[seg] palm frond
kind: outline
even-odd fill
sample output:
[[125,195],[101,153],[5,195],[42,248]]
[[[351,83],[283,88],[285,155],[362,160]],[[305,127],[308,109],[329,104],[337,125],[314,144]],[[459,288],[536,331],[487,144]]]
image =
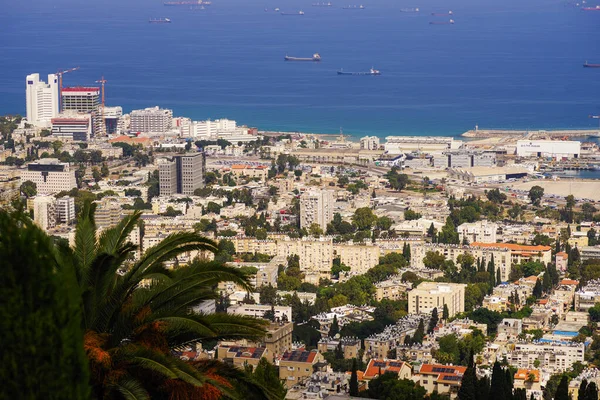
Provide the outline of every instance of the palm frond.
[[125,400],[149,400],[150,396],[141,383],[137,380],[130,377],[124,377],[116,383],[112,385],[112,389],[118,391],[122,395]]
[[99,247],[101,251],[111,254],[117,252],[119,248],[123,246],[132,230],[136,227],[141,215],[141,211],[137,211],[132,214],[125,217],[115,226],[104,231],[101,236],[99,242]]

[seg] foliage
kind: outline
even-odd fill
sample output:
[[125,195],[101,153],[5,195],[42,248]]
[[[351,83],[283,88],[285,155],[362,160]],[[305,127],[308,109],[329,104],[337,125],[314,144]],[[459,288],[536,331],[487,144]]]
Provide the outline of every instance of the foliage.
[[27,181],[23,182],[20,187],[20,191],[24,196],[28,198],[35,197],[37,194],[37,185],[35,182],[31,181]]
[[399,173],[399,167],[392,167],[390,171],[384,176],[388,181],[391,187],[395,190],[401,191],[406,187],[409,182],[408,175]]
[[421,218],[422,216],[422,215],[408,208],[404,212],[404,219],[408,221],[413,220],[417,220]]
[[360,230],[370,230],[377,220],[377,218],[371,209],[366,207],[356,209],[354,214],[352,220],[355,226]]
[[0,398],[29,399],[89,399],[89,372],[83,348],[83,334],[79,304],[79,293],[74,282],[75,277],[71,272],[60,268],[60,259],[50,238],[21,211],[11,212],[0,210],[0,257],[3,261],[0,288],[2,299],[0,306],[0,356],[2,363],[0,370]]
[[540,205],[540,201],[543,197],[544,193],[544,188],[541,187],[537,185],[535,185],[529,190],[528,195],[528,196],[530,200],[533,205],[538,206]]
[[405,379],[400,380],[397,374],[392,372],[386,372],[383,374],[373,379],[369,383],[369,388],[366,393],[367,397],[374,399],[397,400],[423,400],[426,394],[426,390],[422,387],[411,380]]

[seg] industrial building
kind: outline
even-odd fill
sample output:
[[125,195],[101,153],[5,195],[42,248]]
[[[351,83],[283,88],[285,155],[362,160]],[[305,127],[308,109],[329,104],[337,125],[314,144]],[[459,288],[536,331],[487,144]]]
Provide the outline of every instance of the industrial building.
[[52,118],[56,117],[59,112],[59,88],[57,75],[53,74],[48,74],[48,84],[40,80],[40,75],[37,73],[26,76],[26,114],[27,122],[36,126],[49,126]]
[[174,156],[171,160],[165,160],[159,164],[159,187],[160,195],[163,196],[176,194],[193,195],[195,190],[204,187],[205,167],[205,154],[202,152]]
[[496,154],[493,152],[487,152],[463,150],[455,150],[443,152],[441,156],[434,157],[434,166],[444,168],[461,168],[484,167],[494,167],[496,164]]
[[447,171],[450,178],[457,179],[469,182],[479,183],[492,182],[499,182],[511,179],[519,179],[527,176],[529,172],[525,169],[516,167],[475,167],[471,168],[452,168]]
[[517,141],[516,154],[522,157],[543,157],[557,159],[555,160],[574,158],[579,158],[581,153],[581,142],[577,141],[564,141],[542,140],[521,140]]
[[449,150],[456,150],[460,148],[463,142],[450,137],[434,137],[412,136],[388,136],[384,146],[386,153],[391,154],[409,153],[414,151],[427,152],[427,153],[436,152],[440,153]]
[[164,133],[168,131],[172,128],[173,116],[172,110],[166,109],[162,109],[157,106],[156,107],[148,108],[141,110],[133,110],[130,115],[131,121],[131,132],[157,133]]

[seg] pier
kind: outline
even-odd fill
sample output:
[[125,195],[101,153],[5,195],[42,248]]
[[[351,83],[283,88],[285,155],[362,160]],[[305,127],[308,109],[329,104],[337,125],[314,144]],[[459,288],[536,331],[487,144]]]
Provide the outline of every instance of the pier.
[[499,129],[481,129],[477,128],[463,133],[461,136],[468,138],[481,138],[481,139],[498,137],[520,139],[544,139],[551,138],[555,139],[562,138],[585,137],[600,137],[600,129],[583,129],[561,130],[521,130]]

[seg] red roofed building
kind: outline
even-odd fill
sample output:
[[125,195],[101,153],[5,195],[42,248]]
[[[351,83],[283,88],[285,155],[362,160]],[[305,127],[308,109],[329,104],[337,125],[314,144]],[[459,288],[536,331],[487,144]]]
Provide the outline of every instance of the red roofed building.
[[532,390],[537,391],[541,391],[540,376],[540,371],[536,369],[518,369],[514,376],[514,389],[525,389],[529,391]]
[[237,164],[231,166],[231,172],[236,178],[241,176],[245,176],[252,179],[256,178],[263,182],[267,180],[268,174],[268,168],[264,166],[255,166],[243,164]]
[[302,350],[287,351],[282,355],[279,361],[279,378],[285,381],[284,383],[288,389],[289,388],[303,381],[312,375],[318,362],[319,364],[323,359],[322,355],[316,350],[308,351],[301,349]]
[[470,246],[474,247],[485,248],[492,248],[507,249],[511,251],[511,260],[513,264],[519,264],[523,261],[539,261],[546,264],[552,262],[551,247],[549,246],[544,246],[540,245],[534,246],[505,243],[487,243],[475,242]]
[[115,138],[109,140],[109,143],[126,143],[132,145],[136,145],[138,144],[144,146],[142,147],[147,147],[152,145],[152,141],[150,138],[144,137],[131,137],[124,135],[122,135]]
[[432,394],[435,390],[440,394],[448,394],[453,396],[458,392],[466,367],[460,366],[433,364],[423,364],[419,372],[414,374],[413,379],[418,384],[426,389],[427,393]]
[[366,369],[363,375],[363,380],[370,380],[375,378],[382,374],[389,372],[394,373],[398,375],[398,379],[411,379],[412,375],[412,367],[408,364],[402,361],[398,360],[391,360],[371,359],[368,364]]

